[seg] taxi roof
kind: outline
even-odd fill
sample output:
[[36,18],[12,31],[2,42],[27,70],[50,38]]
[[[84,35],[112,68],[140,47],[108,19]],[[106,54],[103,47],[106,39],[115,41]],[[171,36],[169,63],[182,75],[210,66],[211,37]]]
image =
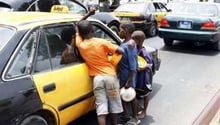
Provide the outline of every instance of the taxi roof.
[[4,25],[11,26],[15,27],[19,29],[20,28],[25,28],[37,26],[54,23],[73,21],[79,21],[82,17],[82,15],[69,13],[60,13],[42,12],[1,12],[0,15],[0,25]]

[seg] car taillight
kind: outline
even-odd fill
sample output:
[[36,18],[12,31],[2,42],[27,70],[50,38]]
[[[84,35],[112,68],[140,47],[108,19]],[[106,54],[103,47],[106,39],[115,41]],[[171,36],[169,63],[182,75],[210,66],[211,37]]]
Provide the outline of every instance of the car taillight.
[[204,22],[201,28],[201,29],[205,29],[214,30],[216,28],[214,22],[210,21],[206,21],[208,22]]
[[169,23],[168,20],[163,18],[162,20],[161,18],[160,25],[160,26],[167,27],[169,27]]

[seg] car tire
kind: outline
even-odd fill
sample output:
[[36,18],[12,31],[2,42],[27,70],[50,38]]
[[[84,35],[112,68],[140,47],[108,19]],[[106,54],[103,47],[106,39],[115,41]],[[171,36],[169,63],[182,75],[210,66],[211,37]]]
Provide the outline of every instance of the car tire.
[[41,116],[39,115],[31,115],[27,117],[18,125],[48,125],[47,121]]
[[165,46],[172,46],[173,45],[173,41],[175,40],[169,39],[164,39],[164,42]]
[[158,35],[157,34],[157,27],[156,23],[153,22],[150,27],[147,31],[147,35],[151,37]]
[[112,25],[111,27],[110,25],[110,29],[118,35],[119,34],[119,30],[117,26]]
[[220,40],[214,43],[213,44],[213,49],[217,51],[220,51]]

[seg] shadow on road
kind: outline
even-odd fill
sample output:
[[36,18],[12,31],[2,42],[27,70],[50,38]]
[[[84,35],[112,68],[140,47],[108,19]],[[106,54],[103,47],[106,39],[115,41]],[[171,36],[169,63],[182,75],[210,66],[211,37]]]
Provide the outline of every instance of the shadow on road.
[[187,42],[179,41],[175,41],[173,45],[169,47],[165,46],[162,48],[160,49],[166,51],[171,51],[183,53],[195,54],[198,55],[213,56],[217,55],[219,52],[215,50],[213,50],[212,46],[208,44],[209,45],[205,45],[197,46],[193,44],[193,43],[189,41]]
[[149,97],[151,99],[158,93],[162,86],[161,84],[155,83],[153,81],[152,88],[153,86],[152,91],[150,94]]
[[150,125],[150,124],[155,122],[155,119],[154,121],[153,116],[147,115],[146,118],[145,118],[141,120],[141,124],[139,125]]
[[81,117],[69,124],[67,125],[98,125],[97,120],[97,118],[95,110],[92,111],[85,115]]
[[[97,120],[97,118],[95,110],[92,111],[85,115],[72,122],[69,124],[67,125],[98,125]],[[153,90],[151,94],[150,93],[149,97],[151,100],[158,92],[161,88],[162,87],[161,85],[157,83],[153,83],[153,87],[152,91]],[[152,123],[154,122],[153,117],[148,115],[146,118],[142,119],[142,121],[140,125],[148,125],[148,123]],[[142,99],[138,99],[138,100],[142,105]],[[108,118],[110,117],[107,117],[108,125],[111,125],[109,124],[110,122]]]

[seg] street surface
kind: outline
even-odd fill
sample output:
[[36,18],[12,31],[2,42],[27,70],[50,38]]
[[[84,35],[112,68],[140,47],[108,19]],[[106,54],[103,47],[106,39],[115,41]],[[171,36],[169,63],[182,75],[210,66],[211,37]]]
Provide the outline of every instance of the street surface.
[[[183,43],[179,41],[175,41],[174,45],[170,48],[164,47],[163,40],[158,37],[147,38],[145,42],[148,46],[154,47],[159,49],[159,56],[162,60],[160,68],[156,73],[154,77],[153,84],[153,91],[150,96],[150,100],[147,112],[147,118],[143,119],[141,125],[191,125],[195,119],[212,98],[217,91],[220,87],[220,76],[219,78],[220,70],[220,56],[219,52],[214,51],[209,47],[201,46],[203,47],[197,47],[191,44],[187,43]],[[94,112],[86,116],[81,118],[70,125],[97,125],[96,117]]]

